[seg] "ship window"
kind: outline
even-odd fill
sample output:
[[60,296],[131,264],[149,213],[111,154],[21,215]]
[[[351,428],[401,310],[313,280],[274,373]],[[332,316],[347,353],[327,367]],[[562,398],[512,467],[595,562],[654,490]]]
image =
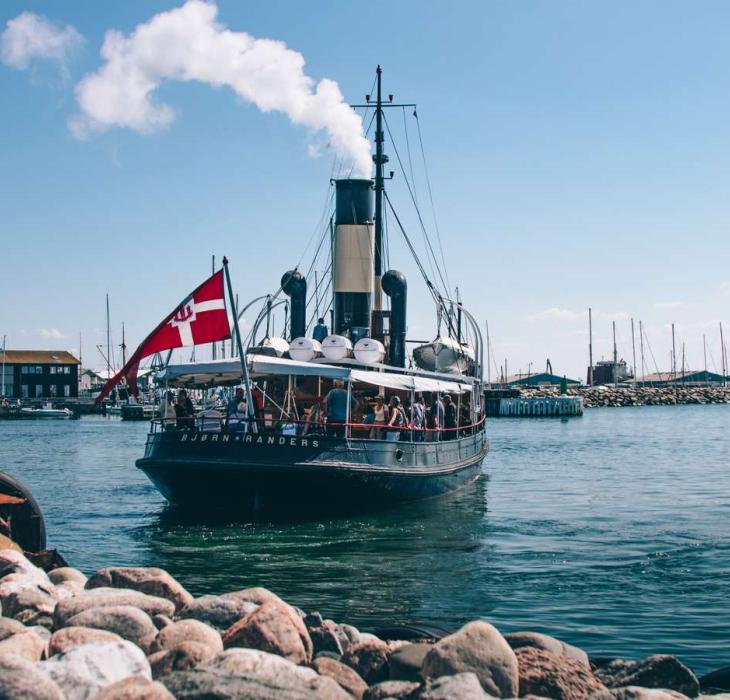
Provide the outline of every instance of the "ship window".
[[22,384],[21,387],[21,397],[24,398],[28,398],[29,396],[29,386],[26,384]]
[[57,370],[58,369],[54,366],[52,366],[48,369],[50,369],[50,374],[56,374]]
[[50,385],[49,386],[49,394],[52,398],[53,397],[57,396],[57,389],[56,385],[52,384]]
[[70,397],[70,392],[71,388],[70,385],[65,385],[63,388],[64,397]]
[[35,395],[38,399],[39,398],[43,396],[43,385],[41,384],[37,384],[35,388]]
[[38,374],[42,374],[43,372],[43,367],[41,366],[36,366],[35,369],[35,373]]

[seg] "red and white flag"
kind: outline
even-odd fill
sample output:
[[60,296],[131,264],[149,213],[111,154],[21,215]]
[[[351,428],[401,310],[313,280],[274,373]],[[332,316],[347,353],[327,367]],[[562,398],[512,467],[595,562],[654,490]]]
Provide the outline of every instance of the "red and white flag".
[[122,369],[106,383],[95,402],[100,403],[123,378],[127,383],[132,394],[137,395],[137,374],[141,360],[148,356],[166,350],[224,340],[231,337],[225,303],[223,270],[220,270],[198,287],[175,308],[145,339]]

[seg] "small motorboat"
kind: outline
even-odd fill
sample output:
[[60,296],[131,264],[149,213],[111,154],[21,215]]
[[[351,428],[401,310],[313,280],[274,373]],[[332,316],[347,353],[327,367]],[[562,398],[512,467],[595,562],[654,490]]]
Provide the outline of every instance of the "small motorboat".
[[22,418],[53,418],[58,419],[69,418],[73,416],[73,412],[67,408],[56,409],[52,408],[51,404],[46,404],[40,408],[33,408],[23,407],[20,412]]

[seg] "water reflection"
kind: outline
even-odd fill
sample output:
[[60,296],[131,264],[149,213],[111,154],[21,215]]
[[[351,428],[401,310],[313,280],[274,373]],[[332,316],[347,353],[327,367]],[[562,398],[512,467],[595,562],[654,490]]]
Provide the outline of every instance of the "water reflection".
[[375,514],[315,521],[242,524],[221,520],[214,522],[166,508],[150,524],[136,528],[133,537],[143,543],[151,564],[167,569],[195,593],[232,590],[251,585],[265,585],[304,609],[319,609],[325,614],[366,626],[419,621],[452,625],[474,614],[467,599],[461,607],[455,602],[471,588],[477,567],[462,568],[460,562],[467,556],[480,560],[489,559],[486,476],[471,485],[445,497],[409,504]]

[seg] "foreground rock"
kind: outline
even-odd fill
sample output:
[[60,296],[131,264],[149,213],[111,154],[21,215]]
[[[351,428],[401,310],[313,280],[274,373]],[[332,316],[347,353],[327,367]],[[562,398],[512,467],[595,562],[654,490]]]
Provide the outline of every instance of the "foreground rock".
[[416,700],[419,694],[420,684],[408,681],[385,681],[372,686],[364,693],[363,700]]
[[422,670],[423,676],[433,678],[465,672],[472,672],[477,676],[483,689],[488,693],[496,697],[510,698],[517,696],[519,686],[518,663],[515,653],[499,632],[491,624],[481,621],[475,621],[469,623],[453,634],[443,638],[429,651],[424,660]]
[[106,567],[98,571],[87,580],[86,589],[105,588],[116,588],[136,590],[142,593],[166,599],[173,603],[176,610],[180,610],[193,601],[193,596],[185,590],[183,586],[168,573],[162,569],[150,567]]
[[255,602],[234,597],[213,595],[207,595],[195,599],[189,603],[178,612],[177,619],[194,619],[212,626],[220,631],[224,631],[253,611],[259,606]]
[[192,669],[210,660],[216,656],[216,652],[212,651],[210,647],[202,643],[194,641],[182,641],[173,647],[153,653],[148,657],[153,678],[159,678],[175,671],[183,671]]
[[389,676],[391,680],[405,680],[418,681],[422,680],[421,669],[424,659],[434,645],[423,643],[407,644],[393,652],[389,659]]
[[90,608],[74,616],[67,621],[68,626],[92,628],[113,633],[125,640],[132,642],[141,648],[147,649],[157,636],[157,630],[149,616],[140,609],[130,606],[121,605],[108,607]]
[[191,671],[178,672],[163,676],[160,680],[176,698],[213,698],[217,699],[236,698],[251,700],[309,700],[352,700],[352,696],[346,692],[331,678],[319,675],[311,669],[296,665],[278,656],[257,650],[236,648],[227,650],[209,662]]
[[277,599],[272,599],[263,603],[255,610],[227,630],[223,637],[224,648],[237,647],[246,647],[276,654],[296,664],[305,664],[311,662],[313,649],[311,640],[302,620],[293,608]]
[[562,655],[557,655],[545,650],[532,647],[522,647],[515,651],[519,667],[519,697],[530,695],[552,698],[559,700],[584,700],[596,693],[605,690],[605,686],[591,671],[576,660]]
[[364,640],[351,645],[342,657],[342,662],[352,668],[371,686],[389,679],[389,659],[391,650],[387,643],[376,638],[372,639],[365,638]]
[[[591,700],[690,700],[687,696],[672,690],[664,689],[651,689],[632,686],[625,687],[602,691],[591,696]],[[719,700],[723,699],[719,696],[709,696]]]
[[105,688],[99,692],[93,695],[92,700],[174,700],[172,694],[166,689],[164,685],[158,682],[152,681],[143,677],[136,676],[123,679]]
[[138,647],[128,641],[95,643],[87,644],[58,655],[44,662],[39,662],[36,666],[61,688],[68,700],[85,700],[101,689],[109,686],[116,682],[131,676],[141,676],[151,680],[150,667],[144,654]]
[[472,673],[460,673],[453,676],[444,676],[430,682],[427,687],[419,696],[419,700],[488,700],[493,697],[484,691],[476,675]]
[[197,642],[209,649],[211,658],[223,651],[223,644],[220,634],[208,625],[196,620],[181,620],[164,627],[159,633],[151,647],[152,652],[172,649],[183,642]]
[[315,671],[321,675],[330,677],[347,692],[352,696],[359,700],[368,688],[367,684],[355,670],[337,660],[326,657],[319,657],[314,660],[312,664]]
[[503,635],[505,639],[513,650],[525,647],[531,647],[547,651],[557,656],[564,656],[576,660],[587,669],[590,669],[590,664],[588,656],[583,650],[568,644],[548,635],[531,632],[518,632]]
[[608,688],[615,688],[629,686],[636,686],[646,688],[657,688],[673,690],[693,698],[699,693],[700,685],[696,675],[675,657],[668,655],[653,655],[642,660],[632,661],[617,659],[597,666],[595,674]]
[[46,649],[46,642],[34,632],[28,629],[24,630],[11,635],[0,641],[0,657],[8,655],[14,655],[19,656],[29,661],[39,661],[42,657]]
[[20,659],[18,663],[8,656],[0,658],[0,698],[7,700],[64,700],[65,696],[60,687],[42,671],[37,668],[33,663]]
[[122,637],[114,633],[104,630],[85,627],[80,627],[70,626],[54,632],[50,639],[48,646],[48,657],[53,656],[59,653],[63,653],[82,645],[94,642],[110,642],[121,641]]
[[125,606],[135,607],[151,616],[162,614],[172,618],[175,611],[173,603],[163,598],[147,595],[138,591],[109,588],[98,588],[88,590],[74,597],[62,600],[57,605],[54,612],[54,622],[56,629],[65,626],[68,620],[74,616],[90,608]]

